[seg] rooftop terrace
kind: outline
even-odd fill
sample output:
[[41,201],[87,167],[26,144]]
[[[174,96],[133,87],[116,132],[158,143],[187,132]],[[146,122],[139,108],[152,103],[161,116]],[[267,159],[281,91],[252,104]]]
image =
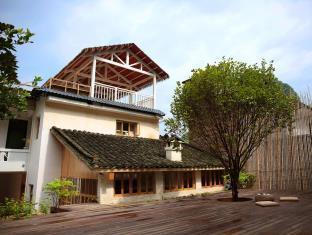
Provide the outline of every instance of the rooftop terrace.
[[[155,108],[156,104],[156,83],[169,78],[169,75],[162,69],[149,57],[139,48],[133,43],[123,44],[107,46],[87,48],[84,49],[57,74],[46,82],[43,87],[51,89],[58,90],[79,95],[89,96],[94,98],[107,100],[149,108]],[[141,94],[142,89],[152,86],[153,95],[145,95]]]

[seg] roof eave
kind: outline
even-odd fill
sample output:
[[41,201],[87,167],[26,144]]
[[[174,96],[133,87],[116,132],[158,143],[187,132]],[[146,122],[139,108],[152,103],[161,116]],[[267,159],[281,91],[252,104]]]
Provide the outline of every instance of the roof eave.
[[159,110],[155,109],[146,108],[138,106],[133,105],[129,105],[113,101],[101,100],[98,99],[85,96],[77,95],[60,91],[52,90],[45,88],[35,88],[37,89],[33,89],[32,94],[35,98],[39,96],[44,95],[62,98],[86,103],[90,105],[94,105],[105,106],[119,109],[124,110],[152,115],[156,116],[161,117],[165,116],[165,113]]

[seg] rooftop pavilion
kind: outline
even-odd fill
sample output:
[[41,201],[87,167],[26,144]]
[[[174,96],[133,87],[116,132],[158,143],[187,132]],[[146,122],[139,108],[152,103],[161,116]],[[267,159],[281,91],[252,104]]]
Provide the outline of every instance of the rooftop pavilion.
[[[43,87],[73,93],[79,95],[89,96],[95,98],[108,100],[150,108],[155,108],[156,100],[156,83],[169,78],[168,74],[149,57],[137,46],[133,43],[122,44],[107,46],[85,48],[57,74],[44,83]],[[142,95],[139,91],[152,85],[153,95]]]

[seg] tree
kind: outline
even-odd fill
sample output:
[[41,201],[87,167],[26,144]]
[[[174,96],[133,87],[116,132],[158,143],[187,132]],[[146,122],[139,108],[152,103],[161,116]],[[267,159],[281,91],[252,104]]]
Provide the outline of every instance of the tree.
[[178,83],[171,106],[171,111],[174,117],[165,121],[168,130],[173,133],[178,131],[182,133],[189,131],[189,135],[190,143],[195,145],[205,151],[210,155],[220,160],[226,171],[230,176],[232,184],[232,197],[233,201],[238,201],[238,184],[239,174],[245,164],[252,154],[265,138],[277,128],[281,128],[286,126],[292,122],[297,97],[294,92],[285,92],[285,86],[275,77],[273,64],[262,61],[260,65],[256,64],[252,65],[223,58],[220,62],[210,65],[208,64],[205,68],[193,70],[191,78],[182,84]]
[[[17,62],[15,54],[16,49],[15,48],[16,45],[22,45],[27,43],[31,43],[30,39],[34,34],[29,31],[29,29],[24,30],[20,28],[17,29],[12,25],[0,22],[0,119],[5,119],[12,118],[16,112],[25,111],[27,107],[27,99],[30,95],[28,91],[20,87],[20,82],[17,78]],[[42,79],[39,77],[35,77],[32,85],[35,86]]]
[[55,209],[56,207],[56,212],[59,208],[59,203],[61,200],[65,200],[68,197],[78,195],[78,193],[75,189],[76,187],[71,180],[61,179],[56,179],[46,184],[48,185],[46,185],[43,190],[43,191],[47,193],[51,198],[52,205]]

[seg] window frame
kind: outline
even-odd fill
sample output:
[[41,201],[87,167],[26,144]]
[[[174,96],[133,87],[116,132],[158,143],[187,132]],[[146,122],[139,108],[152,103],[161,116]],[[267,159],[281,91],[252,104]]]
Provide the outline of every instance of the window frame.
[[[135,137],[139,136],[139,123],[135,122],[128,121],[122,120],[116,120],[116,135],[124,136]],[[127,124],[128,126],[127,131],[124,131],[124,124]],[[118,124],[120,124],[120,131],[118,128]],[[131,131],[131,130],[134,125],[134,131]],[[129,134],[132,132],[133,132],[133,135]]]
[[[117,197],[122,197],[139,195],[150,194],[155,194],[156,190],[156,186],[155,175],[153,172],[117,172],[119,173],[114,173],[114,196]],[[125,185],[124,177],[125,175],[129,175],[129,183],[128,185],[129,191],[130,192],[124,193]],[[120,186],[121,184],[120,189],[121,187],[120,193],[116,194],[116,182],[115,180],[117,177],[121,179]],[[133,192],[133,183],[134,175],[136,175],[136,179],[137,183],[136,192]],[[142,179],[146,180],[145,181],[145,189],[142,193]]]
[[[170,192],[187,190],[191,190],[196,189],[195,176],[195,172],[193,171],[174,171],[170,172],[164,172],[164,192]],[[186,178],[186,183],[187,187],[185,187],[185,180]]]
[[[223,178],[224,171],[222,170],[202,170],[201,173],[201,186],[204,188],[211,187],[220,186],[224,185]],[[218,181],[218,185],[217,183]]]

